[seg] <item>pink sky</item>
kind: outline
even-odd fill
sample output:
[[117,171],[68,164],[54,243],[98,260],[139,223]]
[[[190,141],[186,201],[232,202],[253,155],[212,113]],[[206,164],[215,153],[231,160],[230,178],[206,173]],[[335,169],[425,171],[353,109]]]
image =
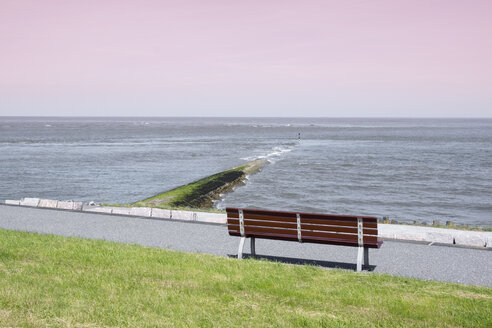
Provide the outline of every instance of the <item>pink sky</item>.
[[137,115],[288,116],[492,116],[492,1],[415,0],[407,1],[285,1],[235,1],[229,0],[215,1],[35,0],[0,0],[0,115]]

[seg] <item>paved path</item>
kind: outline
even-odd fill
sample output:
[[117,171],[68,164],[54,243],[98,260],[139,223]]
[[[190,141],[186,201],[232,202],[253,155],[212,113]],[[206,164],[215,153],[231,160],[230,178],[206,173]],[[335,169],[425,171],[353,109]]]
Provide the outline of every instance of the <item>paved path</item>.
[[[229,236],[225,225],[218,225],[99,214],[0,205],[0,228],[79,237],[101,239],[190,252],[208,253],[223,256],[235,256],[240,238]],[[492,287],[492,250],[418,244],[390,241],[386,241],[380,250],[370,250],[370,263],[374,272],[410,277]],[[357,252],[356,247],[346,247],[265,240],[259,239],[256,244],[256,253],[269,259],[295,263],[306,262],[330,268],[337,267],[354,270]],[[245,253],[249,253],[249,243],[245,248]]]

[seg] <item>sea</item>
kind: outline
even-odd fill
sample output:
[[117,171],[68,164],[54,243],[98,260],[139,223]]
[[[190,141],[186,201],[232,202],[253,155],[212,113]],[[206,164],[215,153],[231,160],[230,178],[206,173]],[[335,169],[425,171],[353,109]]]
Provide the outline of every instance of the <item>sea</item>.
[[270,163],[260,172],[248,177],[244,185],[225,195],[215,203],[216,208],[239,207],[340,214],[372,215],[402,222],[431,223],[435,220],[475,226],[492,226],[492,119],[314,118],[252,118],[86,117],[0,117],[0,200],[33,197],[62,200],[93,201],[97,203],[126,203],[140,200],[255,159],[265,159]]

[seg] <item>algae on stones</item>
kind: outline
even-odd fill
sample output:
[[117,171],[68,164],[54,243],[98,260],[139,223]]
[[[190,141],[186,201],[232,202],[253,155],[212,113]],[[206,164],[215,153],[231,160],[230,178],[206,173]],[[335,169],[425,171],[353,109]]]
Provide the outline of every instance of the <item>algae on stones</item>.
[[220,199],[220,194],[230,192],[235,187],[242,184],[247,175],[256,173],[269,162],[263,160],[256,160],[207,177],[188,184],[157,195],[132,204],[133,206],[164,207],[180,208],[184,207],[206,209],[213,207],[213,201]]

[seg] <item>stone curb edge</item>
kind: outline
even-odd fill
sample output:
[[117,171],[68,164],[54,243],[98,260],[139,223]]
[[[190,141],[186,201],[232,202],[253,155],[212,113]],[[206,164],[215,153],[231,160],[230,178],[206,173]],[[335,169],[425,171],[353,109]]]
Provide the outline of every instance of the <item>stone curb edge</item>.
[[[129,208],[123,207],[101,206],[88,205],[81,202],[52,200],[35,198],[24,198],[20,200],[4,200],[6,205],[44,208],[49,209],[56,209],[116,215],[124,215],[149,218],[162,219],[168,219],[192,222],[200,222],[226,225],[227,221],[227,214],[193,211],[173,210],[144,207],[133,207]],[[378,236],[386,240],[416,241],[418,242],[477,247],[487,249],[492,249],[492,232],[482,231],[473,231],[404,225],[392,224],[378,224]]]

